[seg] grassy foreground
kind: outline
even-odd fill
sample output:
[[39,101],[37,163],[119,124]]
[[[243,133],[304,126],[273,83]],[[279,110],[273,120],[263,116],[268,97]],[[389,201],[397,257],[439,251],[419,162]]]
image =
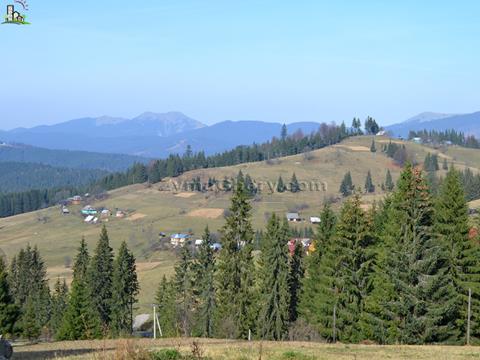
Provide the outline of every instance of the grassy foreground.
[[473,347],[435,346],[394,346],[325,344],[302,342],[249,342],[222,340],[188,339],[167,339],[157,340],[143,339],[141,340],[118,340],[63,342],[16,347],[14,359],[90,359],[94,360],[113,359],[133,360],[138,358],[125,356],[127,352],[138,353],[163,349],[167,348],[176,349],[185,355],[191,355],[193,343],[197,344],[197,348],[203,357],[194,357],[216,360],[256,360],[260,359],[289,360],[293,359],[304,360],[320,359],[325,360],[347,360],[419,359],[453,360],[458,359],[480,359],[480,349]]

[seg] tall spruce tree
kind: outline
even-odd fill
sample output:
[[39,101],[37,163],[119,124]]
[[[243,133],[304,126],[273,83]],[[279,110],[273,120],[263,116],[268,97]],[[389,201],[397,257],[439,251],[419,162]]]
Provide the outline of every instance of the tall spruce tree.
[[300,191],[300,185],[295,174],[296,173],[293,173],[292,178],[290,182],[290,190],[292,193],[296,193]]
[[277,183],[277,189],[276,187],[277,192],[282,193],[285,191],[285,186],[283,180],[281,176],[279,176]]
[[133,306],[138,301],[137,297],[139,292],[139,284],[136,271],[135,257],[128,248],[126,242],[122,242],[115,261],[114,266],[112,289],[112,330],[115,335],[122,335],[120,334],[130,335],[133,327]]
[[467,204],[459,173],[454,169],[450,169],[440,189],[440,193],[435,202],[435,214],[434,231],[444,251],[441,261],[443,268],[441,288],[437,290],[435,301],[438,305],[430,310],[429,336],[426,341],[433,342],[462,343],[466,341],[468,290],[472,289],[472,337],[478,342],[480,334],[480,247],[469,238],[470,229]]
[[303,280],[305,274],[304,261],[304,251],[302,242],[297,242],[293,253],[290,257],[289,262],[289,270],[288,285],[290,297],[289,310],[289,320],[291,324],[296,321],[298,317],[299,313],[299,306]]
[[373,139],[372,139],[372,144],[371,142],[370,150],[372,153],[376,153],[377,149],[376,148],[375,140]]
[[15,330],[15,326],[16,322],[20,315],[19,307],[15,305],[14,300],[11,294],[7,276],[7,271],[6,266],[2,258],[0,258],[0,335],[9,335],[13,334]]
[[432,234],[433,216],[433,207],[428,187],[421,172],[408,163],[401,175],[395,192],[389,205],[383,240],[385,244],[385,251],[381,253],[382,263],[380,272],[386,274],[387,278],[380,282],[377,291],[385,317],[383,321],[385,327],[384,342],[415,344],[424,343],[428,335],[429,309],[432,305],[432,299],[441,279],[441,274],[438,270],[438,263],[440,247],[434,243]]
[[195,280],[197,285],[198,303],[197,328],[201,337],[212,337],[214,328],[214,314],[216,305],[215,298],[216,293],[214,281],[215,259],[213,248],[212,249],[213,241],[208,226],[204,229],[203,240],[196,257],[196,264],[195,268],[196,272]]
[[287,245],[289,238],[289,228],[286,220],[282,223],[274,213],[268,223],[262,251],[262,267],[261,272],[262,276],[261,285],[262,292],[260,297],[261,301],[261,306],[259,320],[259,330],[262,338],[272,340],[282,340],[285,336],[288,329],[290,296],[288,282],[289,273],[288,250]]
[[175,267],[175,272],[174,283],[176,294],[176,305],[178,320],[181,330],[183,336],[190,336],[193,329],[193,325],[194,315],[193,310],[195,302],[194,291],[194,275],[192,267],[193,265],[192,253],[186,244],[181,251],[180,258]]
[[46,266],[36,246],[33,248],[28,245],[25,249],[21,249],[17,256],[12,260],[10,274],[10,285],[12,293],[16,303],[22,309],[22,315],[19,321],[19,325],[22,331],[22,335],[29,339],[33,339],[39,336],[43,328],[47,327],[50,319],[50,292],[46,275]]
[[345,197],[352,195],[354,188],[352,179],[350,171],[345,174],[340,186],[339,192]]
[[178,330],[176,314],[175,291],[174,283],[172,281],[168,281],[165,275],[164,275],[159,285],[158,289],[156,293],[156,303],[158,306],[158,311],[157,315],[159,319],[160,324],[162,328],[163,335],[167,337],[173,337],[178,336]]
[[63,317],[61,325],[55,337],[59,340],[69,340],[92,339],[102,336],[100,317],[98,311],[91,298],[88,280],[88,271],[90,260],[86,243],[83,237],[73,264],[73,279],[67,308]]
[[391,173],[389,169],[387,169],[387,171],[385,181],[385,189],[390,192],[391,191],[393,191],[395,185],[394,184]]
[[365,189],[366,193],[371,193],[375,192],[375,186],[373,183],[373,182],[370,170],[369,170],[367,174],[366,180],[365,183]]
[[58,277],[56,283],[55,281],[52,297],[51,307],[51,311],[50,328],[54,335],[58,333],[62,325],[64,315],[68,305],[68,288],[65,279],[61,280]]
[[332,338],[332,318],[330,310],[333,308],[332,296],[329,292],[329,288],[332,281],[335,269],[332,262],[332,257],[328,255],[334,248],[334,236],[336,232],[336,216],[327,202],[324,206],[320,217],[321,221],[315,234],[314,245],[315,250],[306,260],[306,273],[303,282],[302,290],[300,298],[299,311],[301,318],[313,325],[325,338]]
[[88,273],[88,283],[90,290],[90,294],[93,303],[99,314],[104,331],[108,329],[111,321],[111,317],[113,269],[113,261],[114,257],[112,248],[110,247],[108,233],[106,227],[103,225],[101,232],[96,248],[90,262]]
[[217,258],[216,279],[217,296],[216,327],[219,336],[244,338],[248,336],[249,330],[254,329],[256,316],[254,280],[254,264],[252,256],[254,233],[251,223],[251,206],[244,188],[244,184],[240,182],[236,187],[231,200],[229,215],[226,219],[226,223],[222,229],[222,250]]

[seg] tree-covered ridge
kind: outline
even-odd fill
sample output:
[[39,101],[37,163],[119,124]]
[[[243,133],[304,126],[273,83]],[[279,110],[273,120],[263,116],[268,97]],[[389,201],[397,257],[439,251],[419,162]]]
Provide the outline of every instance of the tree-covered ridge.
[[108,173],[102,170],[85,170],[69,168],[57,167],[46,165],[32,163],[10,162],[0,162],[0,193],[7,193],[27,191],[33,189],[41,189],[67,187],[78,187],[85,186],[102,178]]
[[55,167],[77,169],[90,170],[95,169],[110,172],[123,171],[127,169],[137,162],[147,163],[149,159],[138,156],[80,151],[49,149],[21,144],[10,144],[2,143],[0,138],[0,162],[35,163]]
[[410,131],[409,136],[408,135],[409,140],[416,138],[420,138],[422,142],[427,143],[438,144],[442,144],[448,142],[454,145],[457,145],[469,148],[473,148],[477,149],[480,148],[480,144],[479,140],[472,135],[467,135],[462,132],[459,132],[453,129],[449,130],[441,131],[434,130],[430,130]]

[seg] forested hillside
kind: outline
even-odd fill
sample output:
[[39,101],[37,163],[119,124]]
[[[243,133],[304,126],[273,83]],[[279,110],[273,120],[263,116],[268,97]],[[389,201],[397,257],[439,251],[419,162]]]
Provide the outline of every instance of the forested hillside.
[[58,167],[81,169],[98,169],[108,171],[123,171],[137,162],[147,163],[149,160],[145,158],[130,155],[114,154],[98,153],[82,151],[53,150],[20,144],[8,144],[0,142],[0,162],[19,162],[36,163]]
[[55,167],[41,164],[12,162],[0,162],[0,193],[22,192],[33,189],[42,189],[66,187],[81,187],[96,181],[105,176],[108,172],[101,170],[87,170]]

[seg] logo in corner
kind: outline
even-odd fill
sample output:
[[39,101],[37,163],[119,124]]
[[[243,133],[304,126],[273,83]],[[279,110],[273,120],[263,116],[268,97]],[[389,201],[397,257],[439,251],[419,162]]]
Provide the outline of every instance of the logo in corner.
[[27,0],[14,0],[14,4],[7,5],[6,11],[7,11],[2,24],[30,25],[30,23],[26,21],[27,16],[23,13],[18,12],[15,5],[18,4],[17,9],[21,8],[24,11],[28,11],[28,5]]

